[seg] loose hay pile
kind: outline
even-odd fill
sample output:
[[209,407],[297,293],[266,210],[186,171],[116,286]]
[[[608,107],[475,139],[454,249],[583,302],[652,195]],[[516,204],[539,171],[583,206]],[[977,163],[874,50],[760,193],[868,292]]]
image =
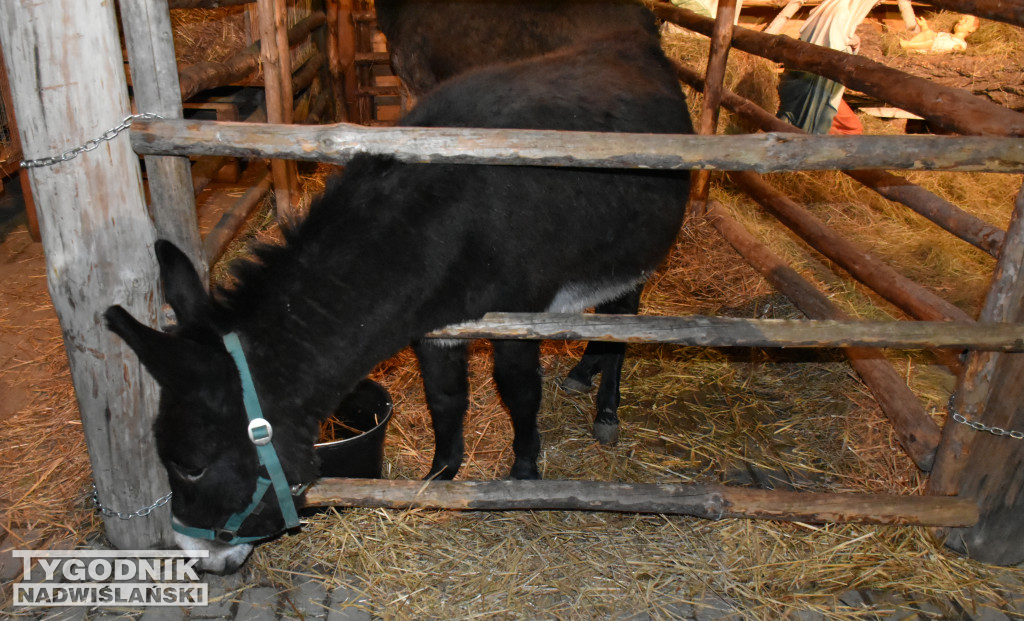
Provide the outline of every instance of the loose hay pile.
[[[470,513],[357,509],[324,511],[309,518],[301,532],[258,547],[245,570],[249,583],[269,583],[285,589],[299,576],[313,576],[331,587],[345,584],[364,595],[364,608],[385,619],[529,618],[586,619],[648,613],[654,618],[677,618],[706,607],[748,618],[777,618],[815,611],[837,620],[904,614],[921,604],[949,614],[972,611],[977,602],[1003,603],[1007,584],[1019,585],[1017,572],[983,566],[948,553],[919,528],[808,524],[564,512]],[[870,395],[838,352],[715,350],[654,345],[630,346],[623,376],[622,435],[616,447],[599,446],[590,435],[593,395],[567,395],[556,386],[582,352],[580,343],[548,343],[543,346],[544,398],[540,420],[545,445],[540,464],[545,478],[649,482],[717,482],[819,491],[921,494],[925,480],[897,446],[892,430]],[[19,463],[20,476],[6,472],[3,499],[8,530],[39,523],[48,542],[78,542],[99,535],[99,523],[88,507],[88,471],[61,350],[55,347],[39,356],[58,375],[52,384],[38,386],[47,395],[2,429],[1,463]],[[771,181],[851,237],[973,314],[986,287],[993,260],[897,206],[890,205],[835,173],[800,173]],[[721,240],[706,222],[690,221],[677,246],[644,295],[643,313],[801,318],[790,302],[777,294]],[[429,468],[433,437],[413,354],[407,350],[380,365],[373,377],[391,390],[396,412],[388,432],[386,478],[419,479]],[[712,193],[801,272],[825,287],[843,309],[860,318],[900,317],[899,313],[829,266],[762,215],[756,206],[716,177]],[[467,457],[459,478],[491,479],[505,477],[511,461],[510,424],[490,379],[489,346],[479,343],[471,362],[471,404],[465,430]],[[996,225],[1005,226],[1020,176],[916,173],[909,177]],[[889,352],[914,389],[939,420],[954,380],[925,353]],[[730,81],[739,90],[753,81],[770,80],[771,68],[734,53]],[[691,40],[672,40],[666,46],[700,65]],[[261,240],[275,239],[273,227],[251,232]],[[67,456],[66,467],[49,461],[55,451]],[[868,133],[891,131],[878,122],[869,124]],[[324,175],[306,178],[315,189]]]

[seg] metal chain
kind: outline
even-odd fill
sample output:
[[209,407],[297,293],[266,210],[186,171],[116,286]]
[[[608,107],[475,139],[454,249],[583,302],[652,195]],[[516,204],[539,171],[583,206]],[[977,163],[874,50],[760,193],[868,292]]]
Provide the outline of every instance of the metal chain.
[[168,503],[172,496],[172,492],[170,492],[150,505],[139,510],[128,512],[115,511],[102,505],[98,498],[98,493],[94,484],[93,489],[92,497],[94,504],[100,512],[104,515],[124,520],[132,519],[138,517],[146,517],[154,510]]
[[70,160],[85,152],[94,150],[105,141],[109,141],[131,126],[134,121],[140,119],[162,119],[163,117],[154,113],[141,113],[127,116],[119,125],[106,131],[98,138],[93,139],[80,146],[65,151],[59,155],[21,161],[20,166],[24,168],[31,168],[49,166]]
[[976,431],[986,432],[998,436],[1006,436],[1018,440],[1024,440],[1024,432],[1013,430],[1006,430],[999,427],[989,426],[979,422],[970,420],[952,408],[952,396],[948,408],[954,421],[967,426]]

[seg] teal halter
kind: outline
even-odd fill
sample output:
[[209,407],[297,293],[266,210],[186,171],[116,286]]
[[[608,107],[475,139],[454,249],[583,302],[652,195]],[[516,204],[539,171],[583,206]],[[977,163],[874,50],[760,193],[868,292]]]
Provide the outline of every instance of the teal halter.
[[259,476],[250,504],[245,509],[230,516],[222,527],[217,529],[205,529],[186,526],[176,523],[171,524],[176,532],[190,537],[218,541],[232,545],[254,542],[274,536],[270,535],[240,537],[236,534],[244,522],[262,501],[268,490],[272,485],[285,523],[285,530],[300,525],[293,497],[293,490],[289,487],[279,459],[271,441],[273,433],[270,423],[262,417],[262,411],[252,378],[237,334],[233,332],[223,336],[223,341],[236,364],[241,380],[245,410],[249,420],[248,435],[256,448],[260,465],[265,468],[270,478]]

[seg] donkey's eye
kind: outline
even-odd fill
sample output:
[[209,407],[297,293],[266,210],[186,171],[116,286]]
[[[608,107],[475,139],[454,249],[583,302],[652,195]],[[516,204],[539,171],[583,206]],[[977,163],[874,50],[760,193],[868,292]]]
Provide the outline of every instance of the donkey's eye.
[[171,461],[169,465],[174,474],[186,482],[194,482],[201,478],[206,472],[206,468],[187,468]]

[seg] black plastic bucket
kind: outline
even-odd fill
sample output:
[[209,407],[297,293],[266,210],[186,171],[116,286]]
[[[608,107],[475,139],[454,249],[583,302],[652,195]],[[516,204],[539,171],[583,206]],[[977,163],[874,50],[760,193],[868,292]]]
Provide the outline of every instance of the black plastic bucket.
[[316,444],[315,449],[320,461],[321,477],[370,478],[380,478],[384,459],[384,445],[387,426],[392,413],[392,404],[390,395],[384,387],[374,381],[365,379],[345,398],[334,413],[333,418],[355,431],[351,437]]

